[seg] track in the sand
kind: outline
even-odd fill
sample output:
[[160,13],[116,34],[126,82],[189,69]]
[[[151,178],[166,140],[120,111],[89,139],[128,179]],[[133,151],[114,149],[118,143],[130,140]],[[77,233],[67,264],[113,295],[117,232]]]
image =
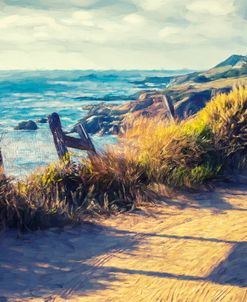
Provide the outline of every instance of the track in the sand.
[[[111,218],[96,226],[89,225],[61,230],[57,229],[28,234],[18,238],[14,231],[5,233],[0,239],[0,301],[101,301],[125,301],[129,302],[150,301],[164,301],[199,302],[224,301],[243,302],[247,300],[247,187],[228,188],[221,187],[212,192],[177,197],[169,206],[158,206],[141,213],[130,213]],[[176,205],[183,205],[179,209]]]

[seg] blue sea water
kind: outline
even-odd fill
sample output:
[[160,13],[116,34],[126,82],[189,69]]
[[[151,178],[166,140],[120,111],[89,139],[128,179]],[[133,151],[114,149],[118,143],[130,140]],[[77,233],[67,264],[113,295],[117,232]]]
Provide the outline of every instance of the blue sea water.
[[[58,112],[60,116],[65,130],[69,130],[74,124],[86,114],[86,111],[82,109],[82,106],[90,104],[96,104],[103,101],[118,104],[131,100],[134,100],[140,91],[147,90],[162,89],[168,85],[170,80],[165,77],[188,73],[186,70],[178,71],[141,71],[137,70],[129,71],[95,71],[91,70],[87,71],[74,70],[72,71],[0,71],[0,144],[4,158],[5,170],[8,175],[19,176],[27,175],[38,167],[44,166],[54,161],[57,157],[50,132],[47,124],[38,124],[39,128],[37,131],[16,131],[12,129],[21,121],[32,120],[45,117],[53,112]],[[94,136],[93,139],[98,149],[103,147],[105,143],[113,143],[115,139],[111,136],[105,137],[100,137]]]

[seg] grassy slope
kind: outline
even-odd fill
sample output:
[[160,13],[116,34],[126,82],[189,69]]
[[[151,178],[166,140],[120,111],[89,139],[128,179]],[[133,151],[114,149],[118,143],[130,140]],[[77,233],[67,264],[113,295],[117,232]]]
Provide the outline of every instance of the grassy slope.
[[103,153],[96,156],[91,156],[78,165],[70,164],[66,161],[51,165],[44,171],[36,172],[25,181],[15,186],[3,179],[0,186],[0,219],[2,224],[32,228],[51,225],[55,221],[79,220],[81,214],[92,210],[98,213],[107,213],[133,207],[138,199],[148,199],[151,186],[155,183],[161,183],[175,187],[188,187],[203,183],[228,169],[246,169],[247,153],[247,88],[240,87],[235,89],[229,94],[219,95],[208,104],[197,116],[184,121],[169,124],[165,121],[155,119],[147,119],[143,118],[135,121],[133,128],[129,129],[118,145],[110,148]]

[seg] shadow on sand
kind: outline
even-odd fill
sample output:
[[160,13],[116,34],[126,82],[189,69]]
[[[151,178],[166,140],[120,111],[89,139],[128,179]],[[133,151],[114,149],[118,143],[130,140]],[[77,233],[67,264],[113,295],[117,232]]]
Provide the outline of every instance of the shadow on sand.
[[[194,208],[194,209],[206,208],[211,209],[217,213],[217,212],[225,211],[225,210],[232,210],[232,211],[247,211],[247,208],[245,207],[237,207],[233,205],[227,201],[226,198],[224,198],[228,196],[228,194],[237,198],[240,195],[242,196],[244,194],[244,197],[246,197],[246,200],[247,200],[247,186],[246,185],[235,185],[236,192],[234,194],[232,191],[234,189],[233,185],[231,185],[231,188],[228,189],[225,184],[219,184],[219,185],[217,185],[218,190],[217,191],[214,191],[212,190],[212,191],[207,191],[207,190],[196,192],[196,191],[190,193],[184,192],[184,193],[181,193],[181,195],[177,199],[176,196],[173,196],[171,198],[168,198],[164,196],[163,198],[162,195],[157,194],[153,193],[154,194],[153,197],[155,200],[157,200],[158,202],[162,202],[168,205],[168,206],[173,206],[179,208],[179,209]],[[238,190],[241,190],[241,194],[238,193]],[[212,191],[213,191],[213,198],[212,198]],[[221,190],[219,190],[221,188]]]
[[[220,284],[225,284],[243,287],[247,286],[247,242],[242,242],[209,238],[152,233],[131,232],[118,230],[110,227],[103,227],[98,225],[87,224],[77,227],[69,227],[64,229],[54,229],[26,234],[18,238],[16,231],[8,231],[0,237],[0,302],[6,302],[9,298],[18,299],[41,297],[48,302],[53,294],[66,298],[72,288],[74,293],[84,296],[90,292],[105,289],[117,278],[117,273],[130,275],[134,274],[191,281],[208,281]],[[118,252],[122,250],[126,253],[130,253],[136,249],[142,244],[142,240],[150,237],[172,238],[178,240],[195,240],[203,243],[210,242],[232,244],[231,253],[207,276],[203,277],[152,271],[146,271],[105,266],[100,266],[109,259],[111,253]],[[224,201],[222,196],[220,192],[216,196],[217,202],[212,203],[212,207],[220,209],[238,210]],[[206,192],[206,197],[199,200],[198,207],[205,206],[203,202],[208,197]],[[101,260],[91,260],[99,255]],[[211,205],[207,203],[206,208]]]
[[[107,258],[108,253],[123,249],[127,252],[135,249],[138,243],[133,234],[119,234],[113,230],[90,224],[86,224],[80,227],[75,227],[64,230],[55,229],[44,231],[40,231],[30,234],[26,234],[18,239],[16,231],[7,231],[0,239],[0,302],[5,301],[6,297],[16,298],[33,297],[44,297],[69,289],[78,282],[83,284],[83,291],[101,289],[105,287],[101,282],[102,280],[109,281],[113,281],[115,275],[102,271],[97,273],[97,266],[91,266],[84,263],[94,257],[103,255]],[[92,271],[98,275],[97,278],[91,278]]]
[[[187,236],[181,237],[168,235],[133,233],[97,226],[84,226],[83,230],[80,226],[64,232],[56,231],[46,231],[38,235],[30,234],[26,235],[21,239],[16,240],[13,233],[9,235],[1,241],[0,247],[1,251],[0,260],[0,286],[1,290],[0,301],[3,302],[8,298],[19,298],[42,297],[46,302],[54,294],[66,298],[72,288],[73,292],[83,296],[89,292],[107,288],[116,278],[117,273],[130,275],[135,274],[164,278],[170,278],[179,280],[196,281],[209,281],[221,284],[228,284],[243,287],[247,286],[247,263],[247,242],[238,243],[210,238],[204,238]],[[143,236],[159,236],[181,240],[192,240],[216,242],[224,242],[233,244],[232,250],[228,257],[206,277],[173,274],[164,272],[146,271],[105,266],[101,266],[108,258],[107,254],[111,252],[124,250],[127,253],[135,249],[141,242]],[[91,258],[96,257],[104,254],[99,263],[91,264],[85,262]]]

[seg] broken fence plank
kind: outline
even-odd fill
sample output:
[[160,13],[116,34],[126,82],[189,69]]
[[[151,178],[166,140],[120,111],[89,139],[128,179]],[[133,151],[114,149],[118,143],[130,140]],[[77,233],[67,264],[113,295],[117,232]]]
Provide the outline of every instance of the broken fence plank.
[[92,143],[91,139],[86,130],[80,121],[75,127],[76,132],[79,134],[81,141],[82,139],[83,144],[85,144],[88,148],[88,150],[94,152],[92,153],[96,153],[96,150],[93,143]]
[[59,158],[61,159],[68,155],[68,149],[66,148],[72,148],[96,153],[95,147],[94,146],[87,132],[81,123],[78,123],[75,127],[75,132],[79,133],[80,138],[77,138],[66,135],[63,131],[59,115],[56,113],[52,113],[48,118],[49,123],[51,131],[53,136],[54,142]]
[[85,145],[81,140],[81,139],[73,137],[72,137],[65,135],[64,137],[65,143],[68,148],[80,149],[81,150],[92,151],[90,147]]

